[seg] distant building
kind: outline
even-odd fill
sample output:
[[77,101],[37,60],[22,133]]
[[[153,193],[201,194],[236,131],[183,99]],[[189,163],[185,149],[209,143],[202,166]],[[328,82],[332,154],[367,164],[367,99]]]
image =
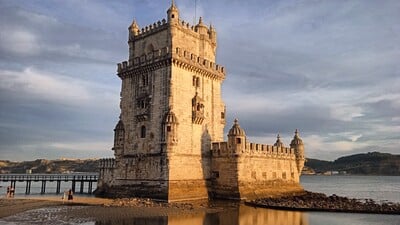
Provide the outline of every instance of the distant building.
[[248,141],[245,133],[236,119],[228,134],[228,140],[224,142],[225,105],[221,97],[221,86],[225,76],[225,68],[216,64],[217,34],[214,28],[203,23],[201,18],[194,27],[179,19],[179,10],[173,2],[167,12],[167,18],[140,29],[134,20],[129,28],[129,60],[118,64],[118,75],[122,81],[120,106],[121,110],[120,119],[114,130],[114,150],[115,159],[102,159],[100,163],[100,176],[97,193],[110,196],[136,196],[173,201],[212,198],[230,198],[234,199],[253,198],[277,193],[298,191],[302,189],[299,183],[299,177],[304,165],[304,147],[297,131],[289,147],[285,147],[279,137],[274,145],[255,144]]

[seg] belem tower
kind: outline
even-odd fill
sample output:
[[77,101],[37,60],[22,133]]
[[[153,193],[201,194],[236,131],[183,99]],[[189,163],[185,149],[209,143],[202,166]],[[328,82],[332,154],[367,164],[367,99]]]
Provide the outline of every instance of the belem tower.
[[255,144],[248,141],[245,132],[240,126],[238,120],[234,121],[225,141],[223,132],[226,122],[226,112],[225,105],[221,97],[221,85],[225,78],[225,68],[216,64],[217,34],[214,28],[203,23],[201,18],[194,27],[179,19],[179,11],[173,1],[167,12],[167,18],[140,29],[134,20],[129,27],[129,60],[118,64],[117,74],[122,81],[120,107],[121,111],[120,118],[114,130],[114,159],[101,159],[97,195],[114,197],[143,197],[162,200],[170,202],[175,201],[216,198],[235,199],[248,199],[289,192],[302,191],[299,180],[304,163],[304,147],[297,130],[289,147],[285,147],[279,137],[274,145]]

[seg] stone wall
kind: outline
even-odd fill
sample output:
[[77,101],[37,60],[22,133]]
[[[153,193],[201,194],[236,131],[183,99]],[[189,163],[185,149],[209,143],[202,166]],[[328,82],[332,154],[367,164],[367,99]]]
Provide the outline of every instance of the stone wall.
[[212,180],[212,191],[216,197],[223,198],[236,198],[240,199],[261,197],[270,195],[301,191],[302,189],[299,183],[300,172],[297,168],[297,161],[294,149],[274,146],[250,143],[244,143],[245,148],[240,148],[231,146],[226,142],[219,142],[212,145],[212,162],[211,166]]

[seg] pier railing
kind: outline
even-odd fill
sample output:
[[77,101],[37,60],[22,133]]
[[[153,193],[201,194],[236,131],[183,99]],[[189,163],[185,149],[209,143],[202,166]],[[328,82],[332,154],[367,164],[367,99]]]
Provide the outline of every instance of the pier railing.
[[94,182],[97,182],[98,178],[98,173],[80,173],[78,174],[0,174],[0,181],[5,182],[11,182],[11,188],[12,186],[15,190],[16,182],[26,182],[26,187],[25,194],[30,194],[31,184],[33,182],[42,182],[41,190],[41,194],[46,193],[46,182],[57,182],[56,191],[57,194],[60,193],[61,186],[61,182],[71,182],[72,184],[71,188],[74,193],[75,191],[76,182],[80,182],[80,188],[79,193],[84,193],[84,184],[88,182],[88,188],[87,193],[92,194],[92,187]]

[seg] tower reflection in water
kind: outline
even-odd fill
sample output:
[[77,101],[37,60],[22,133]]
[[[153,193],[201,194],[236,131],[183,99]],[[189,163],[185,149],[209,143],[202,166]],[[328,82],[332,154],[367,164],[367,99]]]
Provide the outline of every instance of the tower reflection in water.
[[277,210],[257,208],[248,207],[248,206],[241,205],[235,208],[216,213],[206,213],[191,215],[173,215],[162,217],[136,218],[124,218],[102,221],[96,221],[95,225],[111,225],[115,224],[130,225],[146,225],[150,224],[155,225],[309,225],[306,213],[298,212]]

